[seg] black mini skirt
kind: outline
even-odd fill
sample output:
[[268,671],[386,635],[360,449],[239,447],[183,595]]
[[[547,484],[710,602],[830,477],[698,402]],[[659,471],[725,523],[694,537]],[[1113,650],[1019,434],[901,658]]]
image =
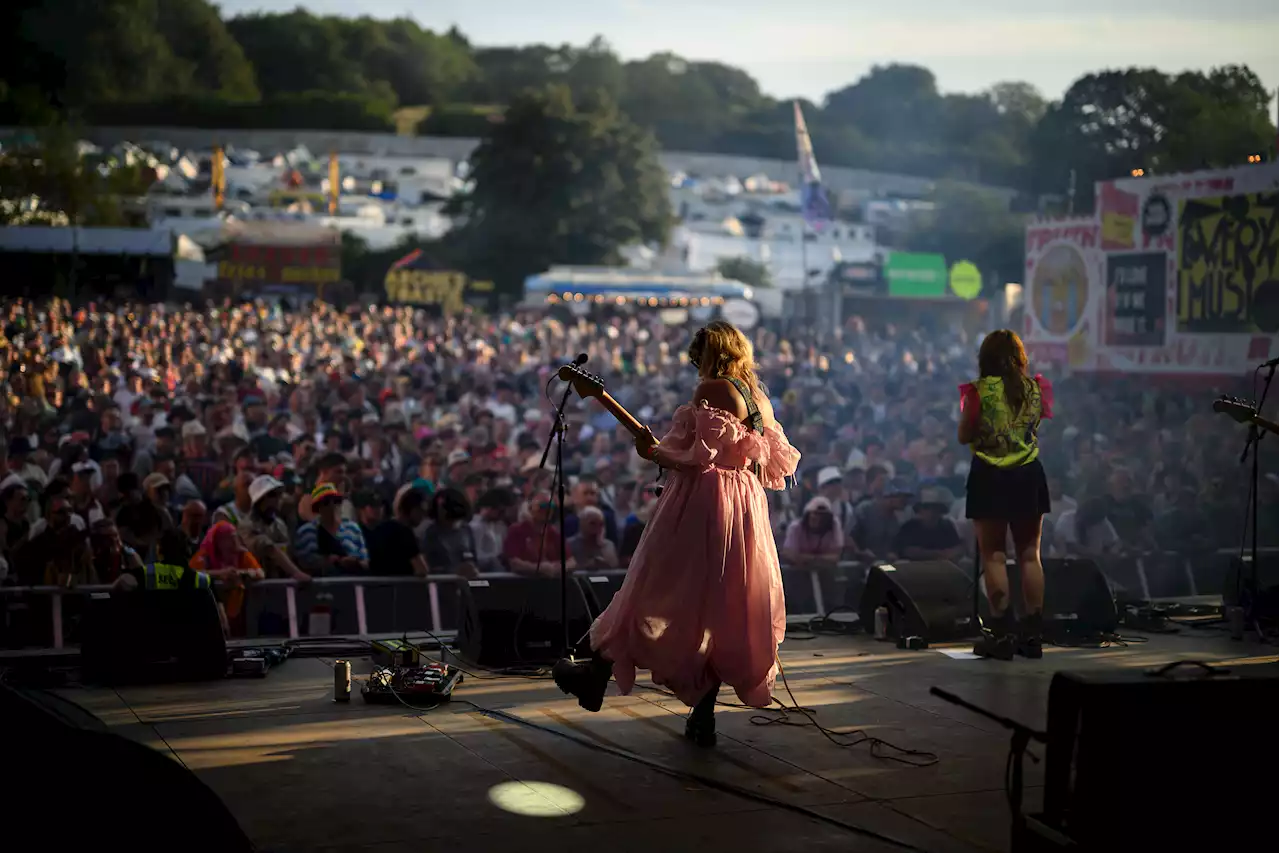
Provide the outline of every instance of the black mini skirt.
[[974,455],[966,484],[966,519],[1000,519],[1009,521],[1040,517],[1050,512],[1050,498],[1045,472],[1038,458],[1027,464],[1010,468],[995,467]]

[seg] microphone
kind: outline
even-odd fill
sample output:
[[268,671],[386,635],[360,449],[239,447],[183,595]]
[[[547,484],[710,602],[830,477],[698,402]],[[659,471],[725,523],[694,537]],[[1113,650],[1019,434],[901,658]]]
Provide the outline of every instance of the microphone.
[[578,354],[578,356],[571,363],[576,366],[580,366],[584,364],[588,361],[588,353],[583,352]]
[[1263,367],[1272,368],[1277,368],[1278,365],[1280,365],[1280,358],[1272,358],[1263,364]]

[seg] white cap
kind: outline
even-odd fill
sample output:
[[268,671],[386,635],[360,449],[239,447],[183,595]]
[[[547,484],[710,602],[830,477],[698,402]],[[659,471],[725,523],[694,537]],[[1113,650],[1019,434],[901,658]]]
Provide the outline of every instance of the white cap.
[[182,437],[185,438],[207,435],[207,430],[198,420],[192,420],[183,424],[181,431]]
[[471,457],[467,451],[459,449],[450,452],[447,458],[446,467],[451,466],[469,461]]
[[253,480],[249,487],[249,494],[252,505],[256,505],[257,502],[265,496],[270,493],[283,488],[283,484],[275,478],[267,475],[260,475]]
[[806,514],[813,512],[822,511],[829,513],[833,512],[831,503],[827,498],[820,496],[816,496],[805,505],[804,512]]
[[841,481],[842,475],[839,469],[835,466],[828,466],[823,468],[818,472],[816,480],[817,486],[820,488],[830,483]]

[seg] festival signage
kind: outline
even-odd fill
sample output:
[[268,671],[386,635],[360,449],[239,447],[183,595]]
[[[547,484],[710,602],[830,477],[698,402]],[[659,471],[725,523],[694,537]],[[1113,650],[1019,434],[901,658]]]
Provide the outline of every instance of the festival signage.
[[460,313],[467,304],[490,309],[494,293],[493,282],[471,280],[462,272],[436,269],[421,250],[414,250],[393,264],[383,280],[387,302],[432,307],[447,315]]
[[323,245],[277,246],[252,243],[233,243],[228,246],[225,258],[217,263],[217,278],[223,281],[243,285],[283,284],[298,285],[320,285],[338,282],[341,278],[339,251],[333,246]]
[[1109,254],[1106,259],[1106,304],[1103,316],[1104,342],[1109,346],[1163,346],[1166,338],[1166,254],[1162,252]]
[[946,296],[948,273],[945,258],[939,254],[890,252],[884,264],[883,274],[888,286],[889,296],[914,298]]
[[1091,217],[1041,221],[1029,225],[1026,232],[1026,297],[1023,334],[1024,342],[1033,358],[1069,364],[1074,368],[1087,369],[1091,366],[1097,331],[1096,315],[1099,298],[1101,228],[1096,220]]
[[[1183,200],[1179,204],[1177,267],[1177,329],[1184,333],[1251,333],[1275,330],[1275,292],[1277,285],[1277,256],[1280,246],[1277,236],[1277,191]],[[1263,317],[1259,307],[1267,307],[1267,316]]]

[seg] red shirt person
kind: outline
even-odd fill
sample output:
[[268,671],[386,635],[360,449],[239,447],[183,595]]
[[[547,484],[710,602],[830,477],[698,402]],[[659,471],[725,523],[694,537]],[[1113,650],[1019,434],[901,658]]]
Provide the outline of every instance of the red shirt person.
[[[560,546],[560,532],[558,527],[551,519],[557,507],[548,492],[537,492],[529,501],[526,517],[512,525],[508,530],[503,544],[503,556],[511,571],[521,574],[557,577],[559,573],[561,551]],[[569,569],[576,568],[571,558],[566,562]]]

